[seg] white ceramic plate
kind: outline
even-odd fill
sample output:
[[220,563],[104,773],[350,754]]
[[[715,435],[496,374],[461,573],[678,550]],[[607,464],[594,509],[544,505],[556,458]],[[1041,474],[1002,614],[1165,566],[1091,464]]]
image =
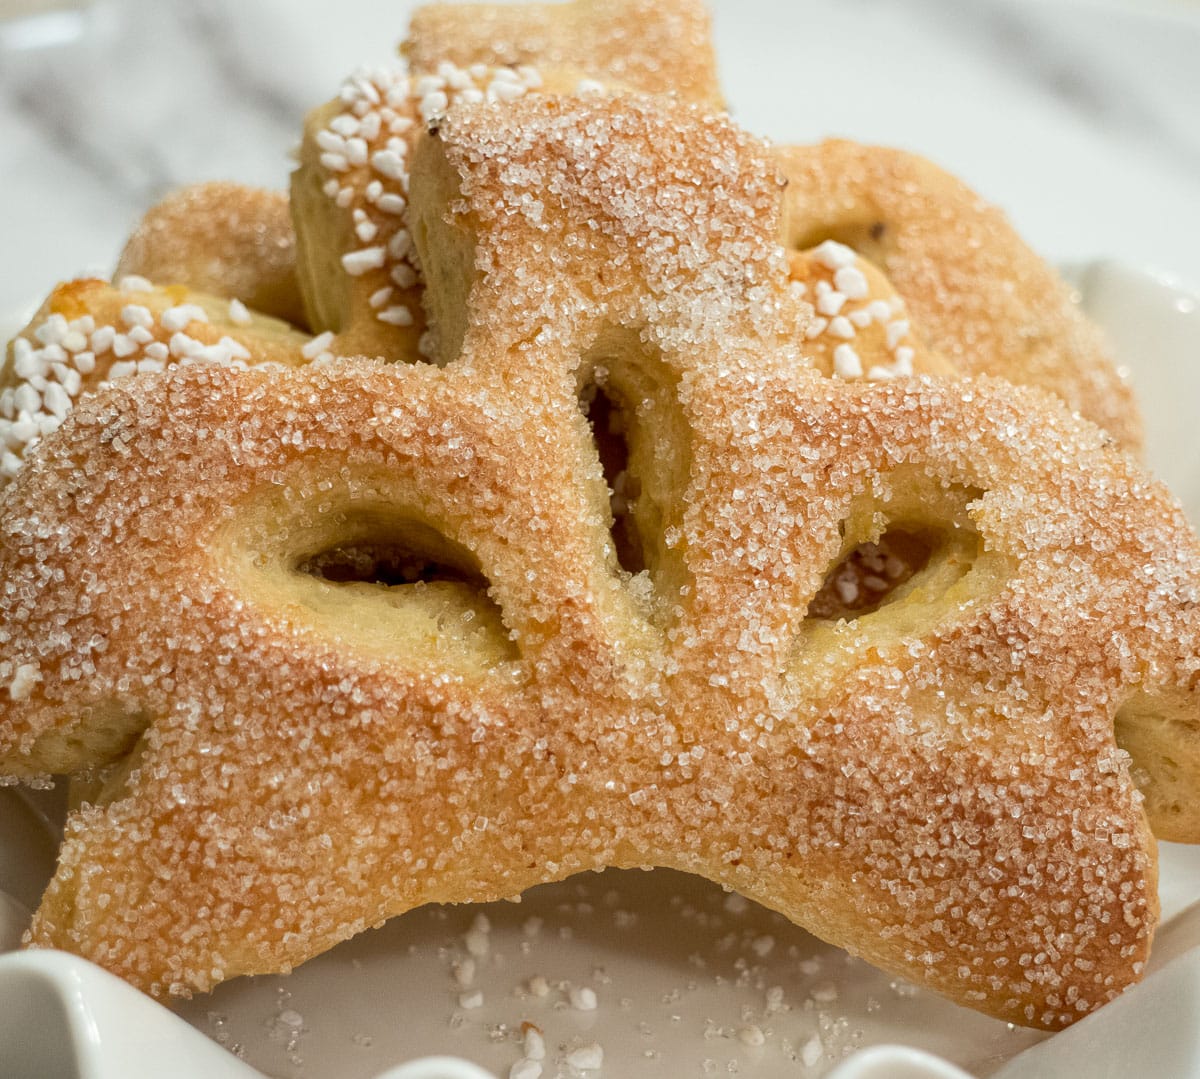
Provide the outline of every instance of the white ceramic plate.
[[[664,871],[591,874],[531,891],[520,904],[420,909],[312,961],[290,976],[239,979],[181,1007],[178,1013],[210,1042],[132,990],[82,962],[51,954],[0,958],[0,1075],[146,1079],[153,1075],[254,1075],[211,1045],[218,1042],[260,1072],[290,1079],[358,1079],[423,1054],[453,1054],[506,1076],[521,1056],[521,1024],[536,1023],[548,1043],[544,1077],[576,1075],[568,1054],[594,1043],[603,1047],[605,1076],[822,1075],[853,1055],[838,1076],[948,1076],[956,1073],[910,1053],[854,1054],[863,1047],[892,1042],[931,1051],[979,1076],[1002,1074],[1004,1079],[1135,1074],[1129,1061],[1157,1059],[1162,1079],[1200,1079],[1200,1039],[1194,1019],[1200,996],[1200,850],[1162,845],[1163,924],[1148,983],[1054,1040],[983,1017],[880,973],[771,914],[700,880]],[[1200,299],[1162,277],[1103,261],[1074,270],[1087,309],[1108,327],[1137,384],[1147,415],[1152,466],[1186,495],[1193,520],[1200,521],[1200,460],[1189,403],[1200,399]],[[0,947],[13,945],[53,865],[57,795],[0,788]],[[481,1074],[444,1061],[423,1064],[409,1079],[470,1079]]]

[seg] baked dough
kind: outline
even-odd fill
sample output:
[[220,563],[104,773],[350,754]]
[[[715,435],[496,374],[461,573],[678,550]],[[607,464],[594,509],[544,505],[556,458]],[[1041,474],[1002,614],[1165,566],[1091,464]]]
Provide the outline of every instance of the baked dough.
[[498,4],[431,3],[416,9],[401,51],[417,74],[433,73],[445,62],[465,69],[480,63],[494,67],[535,65],[542,70],[551,89],[570,93],[582,78],[643,93],[665,93],[718,108],[723,106],[717,75],[709,15],[703,0],[572,0],[566,3]]
[[305,316],[295,272],[296,251],[287,194],[223,181],[190,185],[171,193],[142,217],[122,252],[114,280],[137,275],[160,285],[183,285],[194,291],[237,300],[249,308],[305,329]]
[[962,375],[994,375],[1050,391],[1132,450],[1141,446],[1141,422],[1127,377],[1118,371],[1100,331],[1083,314],[1056,273],[1021,240],[1002,213],[953,176],[923,158],[898,150],[835,140],[813,146],[779,147],[775,155],[788,181],[785,243],[800,251],[831,239],[849,246],[880,269],[911,311],[913,328],[927,349],[937,352]]
[[[797,354],[810,312],[791,286],[779,235],[783,189],[766,148],[725,119],[654,99],[529,98],[508,105],[460,104],[414,152],[411,205],[444,366],[337,362],[298,370],[190,365],[120,383],[82,404],[32,458],[0,501],[1,766],[10,776],[43,772],[107,718],[124,717],[123,736],[80,756],[116,769],[104,800],[70,816],[58,871],[34,920],[29,943],[75,950],[156,995],[200,991],[237,974],[285,970],[370,925],[429,901],[487,901],[588,868],[663,864],[728,885],[887,969],[1011,1022],[1059,1028],[1104,1003],[1142,975],[1157,915],[1155,845],[1113,719],[1157,733],[1166,718],[1194,739],[1200,642],[1200,548],[1176,504],[1101,433],[1043,394],[991,379],[824,379]],[[639,483],[631,511],[639,531],[657,522],[638,573],[619,564],[601,461],[578,398],[589,382],[640,393],[624,424]],[[874,606],[841,619],[807,617],[812,599],[858,545],[902,532],[928,548],[926,564]]]
[[315,354],[309,337],[285,323],[250,310],[240,303],[191,290],[181,285],[157,287],[141,277],[127,276],[116,287],[97,279],[80,279],[58,285],[26,326],[9,344],[0,374],[0,488],[16,474],[30,449],[59,427],[78,399],[108,382],[159,370],[182,361],[240,365],[268,362],[300,366]]

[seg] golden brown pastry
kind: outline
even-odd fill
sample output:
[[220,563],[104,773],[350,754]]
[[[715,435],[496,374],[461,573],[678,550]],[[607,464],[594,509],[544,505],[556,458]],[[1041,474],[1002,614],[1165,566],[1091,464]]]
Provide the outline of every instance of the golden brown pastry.
[[57,429],[81,397],[108,382],[160,370],[177,363],[202,362],[239,366],[267,362],[298,366],[317,354],[307,335],[280,321],[247,309],[245,305],[179,286],[157,287],[139,276],[126,276],[117,287],[97,279],[80,279],[58,285],[26,326],[9,344],[0,375],[0,488],[17,473],[27,452],[43,437]]
[[337,98],[307,116],[299,166],[292,176],[291,197],[298,238],[298,270],[309,321],[315,331],[334,334],[330,346],[334,353],[413,361],[432,351],[432,343],[423,340],[425,325],[418,265],[409,218],[409,154],[418,137],[457,100],[515,100],[542,85],[536,69],[478,66],[466,71],[446,64],[438,74],[418,77],[400,69],[362,70],[345,81]]
[[[684,95],[721,103],[707,12],[698,0],[579,0],[566,4],[489,7],[438,4],[418,9],[403,48],[423,89],[397,110],[404,118],[415,119],[414,107],[431,91],[476,90],[502,98],[533,85],[562,93],[599,85]],[[326,235],[318,223],[308,245],[308,308],[296,277],[295,239],[287,194],[226,182],[206,182],[172,192],[144,216],[122,253],[115,279],[136,274],[158,284],[177,284],[231,299],[305,329],[313,312],[318,331],[338,328],[348,321],[347,300],[330,293],[341,256],[371,245],[356,236],[370,220],[379,234],[390,233],[388,216],[378,222],[379,198],[365,198],[365,187],[373,178],[404,199],[401,169],[385,167],[367,176],[349,207],[348,226]],[[300,215],[326,218],[317,195],[319,188],[336,178],[335,195],[357,179],[321,165],[325,150],[313,140],[341,137],[352,119],[365,120],[368,132],[376,121],[367,113],[354,114],[365,96],[371,113],[396,104],[381,99],[407,82],[402,73],[373,72],[347,80],[340,99],[311,115],[303,164],[295,180]],[[406,309],[414,316],[414,329],[359,333],[337,343],[346,352],[375,352],[412,360],[420,334],[420,305],[402,282],[384,309],[398,319]],[[368,298],[390,284],[382,276]],[[391,130],[373,150],[383,150]]]
[[247,307],[305,329],[305,313],[295,273],[295,242],[287,194],[225,182],[207,182],[186,187],[171,193],[147,212],[131,236],[121,256],[114,281],[135,274],[160,285],[183,285],[192,290],[239,301]]
[[1128,380],[1116,368],[1098,328],[1087,320],[1053,270],[1026,246],[1002,214],[956,178],[918,156],[901,151],[834,140],[814,146],[778,147],[775,155],[788,181],[785,243],[799,251],[829,240],[839,241],[878,267],[911,311],[913,330],[927,349],[938,353],[963,375],[994,375],[1050,391],[1133,450],[1141,443],[1141,423]]
[[[662,865],[705,874],[886,968],[1012,1022],[1058,1028],[1099,1006],[1141,976],[1157,915],[1155,846],[1113,719],[1140,730],[1197,730],[1200,548],[1175,503],[1099,432],[1045,395],[989,379],[823,379],[797,356],[809,312],[793,292],[779,236],[782,189],[767,149],[728,122],[664,100],[527,98],[511,105],[460,104],[414,152],[412,211],[445,366],[340,362],[299,370],[194,365],[115,384],[74,411],[0,498],[1,768],[11,776],[91,762],[116,768],[104,802],[76,812],[29,941],[78,951],[155,994],[189,993],[242,973],[284,970],[372,924],[428,901],[485,901],[598,866]],[[603,465],[578,400],[589,385],[603,387],[623,422],[644,570],[619,562]],[[890,536],[920,567],[869,607],[811,610],[811,601],[861,544]]]
[[401,51],[417,74],[433,73],[445,62],[464,69],[479,63],[494,67],[537,65],[554,91],[571,92],[582,78],[643,93],[666,93],[719,108],[722,104],[708,12],[702,0],[573,0],[563,3],[491,4],[434,3],[416,9]]

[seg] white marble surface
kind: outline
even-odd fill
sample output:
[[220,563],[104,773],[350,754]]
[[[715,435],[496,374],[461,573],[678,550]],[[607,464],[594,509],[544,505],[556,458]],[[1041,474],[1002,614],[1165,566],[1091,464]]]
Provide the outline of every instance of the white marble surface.
[[[1071,261],[1107,256],[1151,264],[1200,284],[1200,2],[1192,0],[1037,2],[1008,0],[713,0],[725,93],[744,124],[779,141],[803,141],[833,133],[912,148],[957,171],[1010,213],[1034,245],[1052,258]],[[412,0],[204,0],[184,5],[147,0],[100,0],[42,19],[0,19],[0,230],[7,256],[0,265],[0,312],[42,297],[58,279],[110,267],[139,212],[174,185],[214,177],[283,187],[302,113],[333,94],[341,77],[359,62],[387,59],[406,24]]]

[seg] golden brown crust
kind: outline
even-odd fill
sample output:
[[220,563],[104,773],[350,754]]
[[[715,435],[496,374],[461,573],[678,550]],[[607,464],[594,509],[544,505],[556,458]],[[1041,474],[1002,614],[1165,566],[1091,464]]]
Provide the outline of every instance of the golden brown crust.
[[208,182],[177,189],[148,211],[130,237],[121,256],[114,280],[137,274],[159,285],[183,285],[195,291],[240,301],[248,307],[305,329],[307,324],[296,277],[295,242],[287,194],[228,182]]
[[345,80],[337,97],[306,116],[299,166],[291,178],[291,197],[299,244],[298,272],[310,323],[316,332],[332,334],[328,348],[337,355],[365,355],[392,361],[416,361],[433,353],[433,344],[426,339],[420,267],[415,254],[409,208],[409,155],[428,124],[436,123],[450,105],[461,99],[513,100],[542,86],[537,70],[476,66],[470,71],[444,64],[438,74],[419,77],[398,69],[361,70]]
[[492,66],[536,64],[551,78],[556,68],[566,72],[552,89],[571,91],[581,77],[643,93],[667,93],[715,107],[722,107],[708,12],[701,0],[573,0],[567,3],[504,4],[428,4],[416,10],[401,50],[416,73],[433,72],[445,60],[465,69],[476,62]]
[[[423,902],[493,899],[588,867],[660,864],[700,873],[740,891],[883,966],[1010,1021],[1057,1028],[1104,1003],[1141,974],[1157,914],[1154,846],[1112,719],[1133,690],[1183,695],[1185,721],[1196,727],[1200,548],[1176,505],[1097,431],[1042,394],[993,380],[899,379],[876,383],[820,378],[796,356],[807,312],[792,293],[777,236],[780,193],[765,148],[724,120],[650,100],[569,101],[530,98],[509,106],[460,106],[417,152],[412,194],[437,312],[465,304],[460,353],[444,366],[333,364],[318,370],[182,368],[114,387],[75,412],[0,498],[0,617],[10,698],[0,716],[0,760],[7,771],[29,769],[43,744],[99,705],[146,717],[140,761],[113,802],[75,813],[30,941],[76,950],[156,993],[203,989],[237,973],[285,969],[365,927]],[[577,399],[581,373],[609,363],[643,373],[654,394],[628,421],[687,432],[670,484],[645,476],[664,535],[642,575],[618,566],[600,464]],[[810,599],[847,549],[892,525],[927,529],[935,555],[890,604],[846,622],[806,619]],[[338,584],[303,570],[344,545],[414,547],[459,572],[423,585]]]
[[939,353],[927,347],[904,302],[878,268],[836,241],[825,241],[808,251],[789,251],[790,278],[798,293],[814,306],[814,313],[806,328],[803,347],[806,356],[822,374],[832,377],[877,379],[920,374],[954,375],[957,369]]
[[1017,235],[1002,214],[958,180],[919,156],[901,151],[834,140],[814,146],[778,147],[775,156],[788,179],[786,244],[804,250],[830,238],[846,244],[879,267],[911,310],[913,323],[926,344],[965,375],[990,374],[1050,391],[1133,450],[1141,444],[1141,423],[1129,384],[1118,372],[1098,329],[1085,318],[1058,277]]
[[118,287],[97,279],[79,279],[58,285],[23,330],[9,343],[0,374],[0,488],[16,474],[26,453],[44,436],[56,430],[78,399],[112,381],[186,362],[222,363],[242,366],[268,362],[291,366],[306,363],[309,337],[282,321],[248,310],[244,305],[177,285],[158,288],[142,278],[126,277]]

